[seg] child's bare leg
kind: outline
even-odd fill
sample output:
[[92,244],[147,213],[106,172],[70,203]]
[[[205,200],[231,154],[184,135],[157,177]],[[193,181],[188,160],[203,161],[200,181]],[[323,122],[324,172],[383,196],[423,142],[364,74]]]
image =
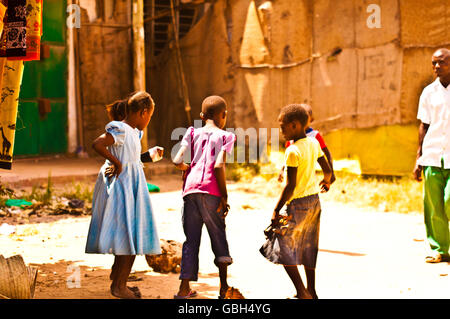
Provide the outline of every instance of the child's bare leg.
[[129,255],[125,256],[116,256],[115,268],[115,272],[111,286],[111,294],[119,298],[132,299],[137,299],[136,295],[126,286],[129,274],[130,274],[135,257],[134,255]]
[[284,265],[284,267],[286,271],[293,283],[297,291],[297,293],[296,297],[300,299],[310,299],[312,298],[310,294],[306,289],[302,281],[300,274],[296,265]]
[[[110,280],[114,280],[117,274],[118,263],[116,259],[116,257],[112,266],[110,277]],[[140,298],[141,296],[140,291],[138,287],[127,287],[131,290],[132,290],[135,295]]]
[[117,256],[115,256],[114,262],[112,266],[110,276],[110,280],[113,280],[116,274],[117,266]]
[[318,299],[318,297],[315,288],[315,268],[309,268],[305,267],[305,271],[307,280],[307,289],[313,299]]
[[226,263],[218,263],[217,265],[219,270],[220,286],[220,297],[223,298],[224,298],[229,287],[227,281],[227,272],[228,264]]

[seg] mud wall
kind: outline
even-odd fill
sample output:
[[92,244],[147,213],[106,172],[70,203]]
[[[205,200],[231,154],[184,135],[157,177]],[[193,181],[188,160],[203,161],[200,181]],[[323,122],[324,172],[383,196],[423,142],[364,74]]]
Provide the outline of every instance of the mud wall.
[[[450,45],[450,0],[433,0],[426,2],[418,0],[308,0],[288,1],[217,0],[199,22],[181,41],[182,57],[188,85],[193,118],[197,118],[203,98],[211,94],[220,94],[228,101],[230,109],[228,127],[277,127],[277,117],[281,107],[290,103],[311,103],[315,118],[314,127],[326,134],[337,130],[350,129],[368,129],[383,126],[407,125],[416,124],[417,102],[422,89],[433,80],[431,65],[431,55],[437,48]],[[174,51],[169,50],[151,70],[152,83],[149,88],[159,106],[157,131],[161,141],[170,141],[170,134],[174,127],[187,127],[180,91]],[[374,3],[380,8],[380,28],[369,28],[368,19],[374,13],[367,8]],[[408,143],[407,150],[413,149]],[[370,143],[370,139],[361,143]],[[380,172],[384,164],[380,163]]]
[[[117,0],[111,13],[89,19],[86,9],[82,8],[81,28],[79,30],[80,69],[81,95],[83,118],[83,131],[84,145],[89,154],[92,154],[91,146],[93,140],[103,132],[108,119],[104,106],[115,100],[126,97],[133,89],[132,40],[131,29],[125,26],[131,24],[130,17],[131,0]],[[90,14],[95,14],[91,7]]]

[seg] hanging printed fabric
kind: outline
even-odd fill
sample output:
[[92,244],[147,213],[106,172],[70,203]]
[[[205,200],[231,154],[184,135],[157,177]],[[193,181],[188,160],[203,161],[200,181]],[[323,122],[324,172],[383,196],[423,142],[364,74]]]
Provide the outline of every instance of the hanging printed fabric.
[[14,144],[19,98],[19,93],[23,75],[24,65],[24,61],[10,61],[5,58],[0,58],[1,81],[0,106],[0,168],[7,169],[11,169],[12,163]]
[[3,21],[4,18],[6,13],[6,6],[4,4],[0,3],[0,34],[2,34],[4,26]]
[[11,57],[8,55],[8,60],[20,60],[27,61],[40,60],[40,50],[42,31],[42,14],[43,0],[26,0],[26,57],[20,56]]
[[27,28],[26,27],[26,17],[27,13],[26,0],[8,0],[7,10],[7,14],[5,26],[6,40],[6,57],[25,57],[27,52],[26,51],[27,42],[26,39]]
[[27,53],[26,57],[24,61],[40,60],[40,50],[42,31],[42,20],[43,0],[27,0]]
[[4,7],[4,13],[2,19],[2,31],[0,41],[0,57],[6,57],[6,33],[5,28],[6,30],[5,23],[7,19],[7,0],[2,0],[2,4]]
[[[0,45],[0,52],[3,50],[4,54],[6,55],[6,46],[3,47],[2,45],[4,38],[4,31],[3,33],[4,27],[4,18],[6,14],[6,6],[2,3],[0,3],[0,34],[2,35]],[[0,73],[1,75],[1,73],[3,69],[4,63],[3,59],[0,58],[0,69]],[[2,77],[0,76],[0,89],[2,85]],[[2,56],[0,53],[0,56],[1,57]]]

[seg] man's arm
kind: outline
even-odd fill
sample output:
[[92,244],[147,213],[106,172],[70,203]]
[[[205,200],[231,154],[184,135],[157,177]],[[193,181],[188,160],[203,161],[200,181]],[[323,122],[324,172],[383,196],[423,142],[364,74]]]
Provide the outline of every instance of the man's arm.
[[419,142],[417,154],[416,159],[416,164],[413,173],[414,178],[418,181],[422,181],[422,166],[417,163],[418,159],[422,156],[422,151],[423,141],[429,128],[429,124],[428,124],[421,122],[420,126],[419,127]]

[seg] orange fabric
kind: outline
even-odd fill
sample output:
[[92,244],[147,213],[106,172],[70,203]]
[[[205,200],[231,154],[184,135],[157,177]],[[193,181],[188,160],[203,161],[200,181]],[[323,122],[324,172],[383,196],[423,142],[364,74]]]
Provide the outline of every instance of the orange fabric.
[[42,22],[43,0],[27,0],[27,36],[26,41],[27,45],[25,57],[8,57],[9,60],[20,60],[27,61],[40,60],[40,52],[41,38],[43,29],[42,26]]

